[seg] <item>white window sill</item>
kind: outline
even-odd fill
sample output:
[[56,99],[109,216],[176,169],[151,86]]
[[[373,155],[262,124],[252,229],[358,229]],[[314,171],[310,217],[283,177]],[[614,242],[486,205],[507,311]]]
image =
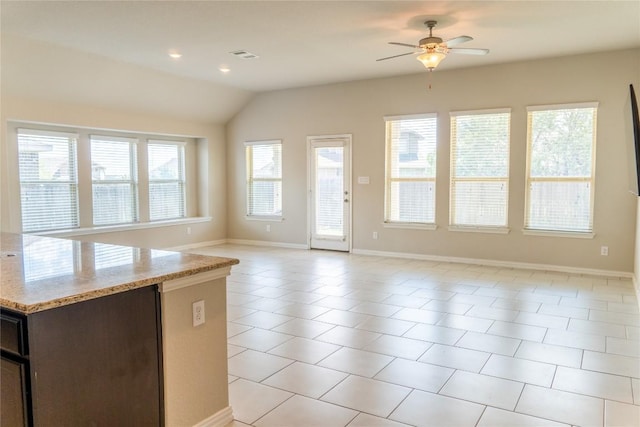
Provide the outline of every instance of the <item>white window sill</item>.
[[164,227],[208,222],[212,221],[212,217],[190,217],[188,218],[184,218],[172,220],[158,221],[129,224],[123,224],[111,226],[100,226],[61,230],[57,230],[44,232],[34,232],[29,234],[52,237],[70,237],[93,234],[97,234],[133,230],[159,228]]
[[408,229],[431,230],[437,230],[437,224],[421,223],[417,223],[395,222],[384,222],[383,225],[384,228]]
[[511,230],[507,227],[493,227],[471,226],[455,226],[453,225],[448,227],[448,231],[459,232],[469,232],[482,233],[503,234],[508,234]]
[[554,237],[573,238],[588,239],[592,239],[595,237],[595,233],[591,232],[577,232],[561,231],[543,230],[523,229],[523,234],[526,235],[539,236]]
[[265,221],[276,222],[280,222],[284,221],[284,217],[280,216],[271,216],[263,215],[265,216],[251,215],[247,215],[246,214],[245,219],[251,221]]

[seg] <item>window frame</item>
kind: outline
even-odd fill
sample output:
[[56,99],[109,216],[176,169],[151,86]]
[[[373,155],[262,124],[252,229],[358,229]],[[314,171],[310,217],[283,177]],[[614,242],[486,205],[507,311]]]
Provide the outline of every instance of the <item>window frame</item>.
[[[77,229],[80,225],[80,214],[78,166],[78,146],[79,134],[74,132],[68,132],[60,130],[55,130],[21,127],[16,127],[15,131],[16,145],[15,143],[17,160],[16,167],[16,174],[18,190],[18,198],[20,209],[19,215],[20,219],[20,227],[21,231],[26,233],[47,232],[57,229],[45,228],[25,229],[24,203],[22,199],[23,184],[67,184],[72,190],[70,193],[72,199],[70,223],[67,228],[72,229]],[[67,152],[69,172],[73,174],[73,179],[61,181],[36,179],[38,180],[23,180],[20,165],[20,157],[21,153],[20,146],[20,134],[24,135],[62,138],[66,138],[68,142]]]
[[[526,162],[525,189],[524,220],[523,233],[530,235],[542,235],[562,237],[591,238],[595,237],[594,228],[595,194],[595,186],[597,135],[598,101],[584,102],[564,104],[538,105],[527,106]],[[540,111],[569,110],[574,109],[593,109],[592,138],[590,148],[591,152],[590,177],[562,177],[558,176],[550,177],[531,177],[532,156],[532,141],[533,113]],[[531,192],[531,186],[533,182],[561,182],[565,183],[578,182],[589,182],[589,226],[587,230],[573,230],[558,228],[553,229],[547,228],[534,228],[530,226]]]
[[[389,228],[402,228],[425,229],[436,230],[436,215],[437,200],[436,196],[437,188],[437,156],[438,134],[438,114],[434,112],[430,113],[425,113],[406,115],[384,116],[385,128],[385,177],[384,210],[384,219],[383,226]],[[393,157],[394,145],[392,135],[394,122],[419,120],[426,119],[433,120],[434,146],[434,157],[435,167],[433,176],[417,177],[407,177],[393,176],[392,172],[393,168]],[[392,187],[394,183],[401,183],[403,182],[426,183],[432,183],[434,189],[431,202],[433,205],[433,219],[430,221],[401,221],[392,219],[392,211],[394,210],[393,201],[394,200]],[[427,140],[426,144],[432,143]],[[398,212],[401,207],[397,207]]]
[[[92,212],[93,216],[92,221],[92,226],[97,227],[102,227],[127,224],[135,224],[140,222],[140,207],[138,164],[139,160],[137,155],[139,139],[127,137],[95,134],[89,134],[89,140],[91,159],[91,174]],[[96,143],[103,142],[123,144],[127,144],[129,153],[129,179],[116,179],[95,180],[93,174],[94,161],[93,154],[93,147],[94,139]],[[123,221],[96,223],[96,194],[95,190],[97,185],[105,186],[114,185],[128,185],[130,190],[131,208],[131,221]]]
[[[128,130],[85,127],[50,123],[40,123],[10,119],[7,123],[7,158],[12,160],[7,162],[7,197],[10,203],[15,205],[17,209],[10,209],[7,216],[8,229],[18,233],[33,234],[67,238],[71,237],[160,228],[171,226],[209,223],[213,220],[208,203],[198,199],[197,181],[206,170],[202,168],[203,162],[197,156],[202,148],[206,149],[207,139],[203,137],[140,132]],[[76,225],[25,231],[22,224],[22,207],[20,191],[20,180],[18,132],[19,128],[31,132],[72,134],[76,137],[74,161],[76,165],[77,180],[76,199]],[[96,135],[138,139],[137,159],[138,175],[138,222],[110,225],[93,225],[93,201],[90,138],[92,134]],[[146,143],[150,140],[184,141],[185,211],[185,217],[165,220],[150,221],[148,191]]]
[[[147,162],[149,166],[151,160],[150,151],[150,147],[156,145],[175,146],[178,150],[178,173],[179,177],[176,179],[151,179],[151,171],[149,167],[147,168],[147,172],[149,203],[149,222],[173,220],[177,220],[186,218],[187,212],[186,176],[185,153],[186,142],[180,141],[153,139],[146,140]],[[152,218],[151,193],[151,187],[152,183],[177,183],[180,190],[180,199],[182,215],[174,217]]]
[[[247,141],[244,143],[245,151],[246,185],[246,213],[245,218],[251,220],[270,220],[281,221],[283,218],[283,166],[283,145],[282,140],[278,139],[268,140]],[[260,214],[254,213],[252,199],[253,201],[253,184],[256,182],[280,182],[280,194],[279,198],[280,214]],[[254,164],[253,149],[257,146],[279,146],[280,159],[280,177],[260,177],[257,178],[253,176],[253,162]],[[274,201],[277,199],[274,196]]]
[[[462,231],[483,232],[505,234],[509,232],[509,208],[511,137],[511,108],[505,108],[483,109],[478,110],[456,111],[450,112],[450,159],[449,202],[449,230],[454,231]],[[454,139],[457,134],[457,124],[453,124],[457,117],[491,115],[494,114],[507,114],[508,118],[507,127],[506,131],[508,140],[505,156],[506,159],[505,176],[490,176],[458,177],[456,173],[456,161],[457,157],[454,152],[456,145]],[[456,182],[480,182],[493,183],[497,182],[501,183],[505,186],[504,195],[505,193],[504,210],[504,222],[501,224],[464,224],[455,222],[456,214]]]

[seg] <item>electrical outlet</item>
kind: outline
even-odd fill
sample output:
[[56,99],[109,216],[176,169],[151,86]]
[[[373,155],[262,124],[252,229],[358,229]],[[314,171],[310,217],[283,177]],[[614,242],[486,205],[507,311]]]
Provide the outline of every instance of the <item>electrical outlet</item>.
[[204,300],[193,302],[192,306],[193,326],[194,327],[201,325],[205,323],[205,304]]
[[190,235],[191,235],[192,229],[191,231],[191,227],[187,227],[186,230],[187,234]]
[[375,231],[373,233],[373,239],[376,240],[378,239],[378,233],[379,232]]
[[270,224],[267,224],[266,227],[266,231],[269,232],[271,231],[271,227]]
[[608,256],[608,246],[601,246],[601,255],[604,256]]

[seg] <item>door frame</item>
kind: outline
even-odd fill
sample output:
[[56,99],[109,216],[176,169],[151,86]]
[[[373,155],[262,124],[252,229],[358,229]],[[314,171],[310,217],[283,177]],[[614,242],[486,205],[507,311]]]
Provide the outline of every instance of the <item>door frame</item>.
[[312,176],[314,164],[313,159],[312,146],[314,142],[326,142],[340,140],[344,143],[345,151],[348,155],[348,159],[346,163],[349,173],[345,173],[343,177],[348,192],[349,200],[347,204],[347,216],[346,223],[348,227],[348,231],[346,236],[348,243],[346,252],[351,254],[353,245],[352,240],[352,220],[353,208],[352,173],[352,134],[333,134],[331,135],[317,135],[307,136],[307,249],[311,250],[312,232],[312,221],[314,216],[312,198]]

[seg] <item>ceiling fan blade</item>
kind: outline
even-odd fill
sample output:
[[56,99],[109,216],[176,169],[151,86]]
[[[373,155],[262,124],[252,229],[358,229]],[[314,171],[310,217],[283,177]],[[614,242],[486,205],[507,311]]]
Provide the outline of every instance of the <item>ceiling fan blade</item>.
[[417,49],[421,49],[421,47],[416,45],[402,43],[394,42],[389,42],[389,44],[402,46],[415,48]]
[[395,58],[410,55],[417,53],[415,52],[407,52],[409,53],[405,53],[397,55],[381,58],[380,58],[375,61],[381,61]]
[[447,47],[451,47],[473,40],[473,38],[472,37],[463,35],[464,36],[459,36],[445,41],[445,43]]
[[485,55],[489,53],[489,49],[469,48],[453,48],[449,49],[450,54],[451,53],[467,54],[474,55]]

